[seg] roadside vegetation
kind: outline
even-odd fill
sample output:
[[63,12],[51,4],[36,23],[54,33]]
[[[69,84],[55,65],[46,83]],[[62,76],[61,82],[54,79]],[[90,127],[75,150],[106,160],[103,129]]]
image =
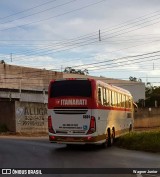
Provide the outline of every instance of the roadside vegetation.
[[115,145],[124,148],[134,150],[138,150],[154,152],[160,152],[160,130],[156,130],[158,131],[152,131],[138,132],[134,132],[130,133],[118,138],[116,142],[115,141]]

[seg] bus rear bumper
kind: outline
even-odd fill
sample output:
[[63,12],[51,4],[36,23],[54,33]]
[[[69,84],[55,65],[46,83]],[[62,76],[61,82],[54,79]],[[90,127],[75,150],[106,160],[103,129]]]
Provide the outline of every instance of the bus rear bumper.
[[83,137],[81,136],[82,137],[72,136],[73,137],[69,136],[61,136],[49,135],[49,141],[52,143],[67,144],[103,144],[106,140],[105,136],[106,138],[106,136],[103,135],[93,136],[88,135]]

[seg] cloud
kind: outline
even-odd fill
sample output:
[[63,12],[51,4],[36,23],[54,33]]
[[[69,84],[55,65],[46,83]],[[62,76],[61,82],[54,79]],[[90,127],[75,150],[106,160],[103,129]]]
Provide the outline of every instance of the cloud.
[[[98,2],[98,0],[78,1],[50,10],[23,19],[15,20],[18,18],[47,9],[60,4],[69,2],[69,0],[62,1],[56,1],[24,13],[15,15],[5,19],[0,19],[0,37],[1,35],[0,48],[1,58],[4,58],[8,63],[10,60],[10,53],[13,53],[14,64],[18,64],[39,67],[39,66],[47,68],[59,68],[69,66],[81,65],[90,63],[99,62],[116,59],[116,62],[110,62],[105,66],[115,66],[112,68],[104,69],[94,65],[92,73],[99,75],[100,74],[106,75],[109,77],[114,77],[121,76],[122,78],[127,77],[132,74],[134,76],[140,76],[144,77],[147,73],[156,76],[160,75],[157,67],[154,71],[146,64],[152,65],[152,62],[136,63],[132,61],[123,60],[127,65],[123,66],[118,58],[146,53],[159,50],[160,46],[159,36],[160,20],[160,13],[158,12],[160,3],[160,0],[149,1],[151,0],[122,0],[105,1],[96,5],[71,13],[65,14],[65,12],[71,11],[91,3]],[[23,11],[38,5],[36,1],[28,0],[27,2],[23,0],[20,4],[18,0],[2,0],[0,8],[0,14],[2,18],[18,12]],[[2,24],[3,22],[7,22],[7,20],[14,20],[10,23]],[[8,30],[1,30],[17,26],[21,26]],[[99,41],[99,28],[101,33],[101,41]],[[45,3],[40,0],[39,4]],[[36,21],[41,21],[40,23],[36,23]],[[23,26],[25,24],[29,24],[31,25]],[[49,18],[51,20],[43,20]]]

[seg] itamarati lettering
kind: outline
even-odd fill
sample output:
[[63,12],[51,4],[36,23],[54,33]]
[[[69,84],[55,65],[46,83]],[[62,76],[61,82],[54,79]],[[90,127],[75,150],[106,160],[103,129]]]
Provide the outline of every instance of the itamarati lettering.
[[61,99],[61,105],[87,105],[87,100],[85,99]]

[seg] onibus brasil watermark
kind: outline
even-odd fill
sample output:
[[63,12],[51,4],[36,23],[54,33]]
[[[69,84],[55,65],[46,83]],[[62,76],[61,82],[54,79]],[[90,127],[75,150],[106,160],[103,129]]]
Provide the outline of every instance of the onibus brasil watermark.
[[133,174],[158,174],[158,170],[150,169],[144,169],[146,170],[142,169],[140,169],[136,170],[138,169],[133,169]]
[[2,174],[5,175],[10,175],[8,174],[14,175],[18,175],[16,174],[20,175],[24,174],[29,175],[39,175],[43,174],[42,171],[43,170],[35,169],[2,169]]
[[15,175],[34,175],[51,174],[160,174],[160,168],[44,168],[40,169],[40,168],[35,169],[31,168],[32,169],[24,168],[25,169],[19,168],[4,168],[6,169],[1,169],[1,174],[6,175],[10,175],[8,174]]

